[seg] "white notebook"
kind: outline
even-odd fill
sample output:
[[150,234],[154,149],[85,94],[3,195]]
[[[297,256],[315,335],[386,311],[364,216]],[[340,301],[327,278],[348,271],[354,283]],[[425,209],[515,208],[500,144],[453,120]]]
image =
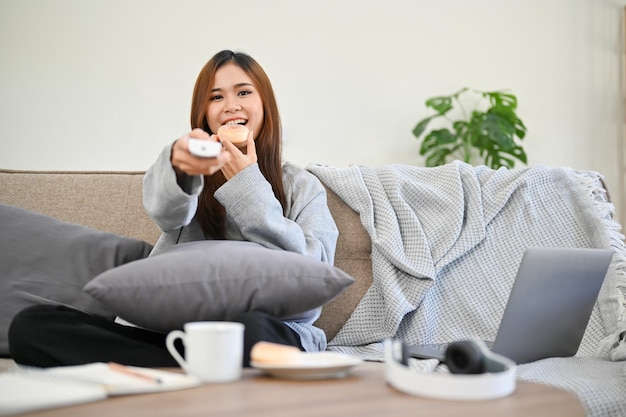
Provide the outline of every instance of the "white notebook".
[[194,387],[202,384],[198,379],[184,374],[129,366],[125,367],[128,372],[121,372],[104,363],[95,363],[86,365],[48,368],[44,369],[23,368],[0,375],[0,415],[9,415],[100,400],[110,396],[136,394],[174,390]]

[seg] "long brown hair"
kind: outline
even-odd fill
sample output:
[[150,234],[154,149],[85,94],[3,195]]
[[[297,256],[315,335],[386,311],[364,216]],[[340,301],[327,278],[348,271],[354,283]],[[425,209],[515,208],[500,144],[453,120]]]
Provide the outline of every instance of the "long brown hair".
[[[196,81],[192,100],[191,117],[191,129],[200,128],[212,135],[207,118],[206,113],[210,97],[210,90],[213,84],[216,71],[227,63],[233,63],[243,70],[252,80],[261,97],[264,112],[263,123],[255,143],[260,171],[271,185],[275,196],[281,204],[284,213],[286,206],[286,199],[283,186],[282,175],[282,135],[280,118],[277,104],[271,83],[267,75],[260,65],[251,57],[245,53],[223,50],[214,55],[203,67]],[[206,237],[217,239],[225,239],[225,225],[226,213],[224,207],[214,198],[214,193],[226,180],[223,173],[219,171],[212,175],[204,177],[204,187],[200,196],[197,217]]]

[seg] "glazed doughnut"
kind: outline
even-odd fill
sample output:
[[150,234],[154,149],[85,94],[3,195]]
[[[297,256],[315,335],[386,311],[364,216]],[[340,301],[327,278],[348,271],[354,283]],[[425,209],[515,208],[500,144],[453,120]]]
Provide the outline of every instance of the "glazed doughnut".
[[219,128],[217,133],[218,137],[225,137],[234,144],[238,144],[245,143],[247,139],[249,131],[247,127],[243,125],[237,124],[225,124]]

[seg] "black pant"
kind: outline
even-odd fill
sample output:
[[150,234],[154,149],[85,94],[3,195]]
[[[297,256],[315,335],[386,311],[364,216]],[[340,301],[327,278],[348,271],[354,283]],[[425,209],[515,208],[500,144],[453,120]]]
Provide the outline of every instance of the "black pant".
[[[165,344],[166,335],[144,329],[117,324],[105,318],[91,315],[63,306],[40,305],[27,308],[16,315],[9,328],[9,348],[11,357],[19,364],[42,367],[76,365],[97,362],[116,362],[128,365],[151,367],[178,367],[179,365],[169,353]],[[233,320],[244,324],[244,367],[250,366],[250,350],[257,341],[265,341],[295,346],[303,350],[299,336],[280,320],[264,313],[256,312],[249,312],[240,315]],[[182,344],[178,343],[177,347],[182,351]]]

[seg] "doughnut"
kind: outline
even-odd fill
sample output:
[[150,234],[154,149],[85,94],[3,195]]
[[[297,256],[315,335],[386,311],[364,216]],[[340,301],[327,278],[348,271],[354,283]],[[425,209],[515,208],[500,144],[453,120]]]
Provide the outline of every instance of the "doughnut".
[[225,124],[219,128],[217,133],[218,137],[225,137],[234,144],[238,144],[245,143],[247,139],[249,131],[247,127],[243,125],[237,124]]
[[286,365],[299,363],[302,353],[297,347],[262,341],[256,343],[252,348],[250,354],[251,361],[256,363],[268,365]]

